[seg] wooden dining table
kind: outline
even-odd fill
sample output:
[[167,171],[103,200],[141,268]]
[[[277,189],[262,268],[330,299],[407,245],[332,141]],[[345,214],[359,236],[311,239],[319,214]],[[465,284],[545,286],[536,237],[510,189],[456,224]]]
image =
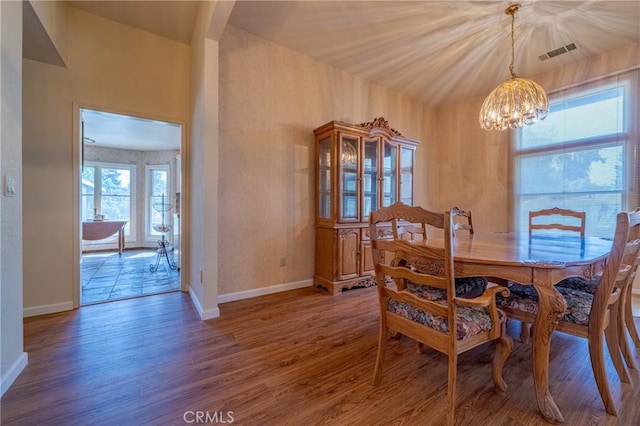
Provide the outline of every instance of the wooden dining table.
[[[566,234],[530,235],[526,233],[476,233],[472,235],[456,235],[454,239],[454,267],[456,277],[482,276],[500,278],[534,286],[539,296],[539,304],[533,337],[533,376],[537,401],[542,417],[550,423],[561,423],[564,419],[549,390],[549,359],[551,336],[567,307],[566,301],[555,288],[555,284],[568,277],[576,276],[590,279],[603,270],[612,245],[611,241],[595,237],[583,237]],[[417,246],[442,246],[442,240],[429,238],[411,243]]]

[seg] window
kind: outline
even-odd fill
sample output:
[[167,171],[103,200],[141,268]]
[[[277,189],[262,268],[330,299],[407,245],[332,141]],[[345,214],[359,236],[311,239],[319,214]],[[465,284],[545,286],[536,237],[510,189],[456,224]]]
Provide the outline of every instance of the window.
[[147,185],[146,184],[147,204],[147,227],[146,231],[147,239],[153,239],[162,236],[160,232],[154,229],[153,225],[170,225],[172,220],[172,211],[170,205],[172,201],[170,194],[169,179],[169,165],[154,165],[146,167]]
[[516,230],[528,230],[528,212],[545,208],[557,207],[586,212],[586,234],[611,238],[615,227],[615,217],[618,212],[635,208],[638,202],[638,119],[637,115],[638,93],[638,70],[549,95],[550,109],[548,117],[532,126],[526,126],[518,130],[516,137],[515,162],[515,212]]
[[134,166],[117,164],[86,162],[82,172],[82,200],[81,213],[83,221],[92,220],[95,214],[103,214],[107,220],[122,220],[128,222],[125,228],[125,235],[132,236],[133,218],[131,213],[134,209],[134,199],[131,188],[135,188],[135,179]]

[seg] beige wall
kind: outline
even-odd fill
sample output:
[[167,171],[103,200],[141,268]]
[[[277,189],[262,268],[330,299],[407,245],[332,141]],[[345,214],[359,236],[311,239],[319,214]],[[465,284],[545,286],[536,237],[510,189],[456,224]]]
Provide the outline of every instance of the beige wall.
[[480,129],[478,122],[478,115],[483,99],[477,98],[464,103],[439,108],[437,112],[436,141],[429,165],[436,175],[431,177],[437,186],[435,198],[436,210],[445,210],[453,206],[473,210],[474,228],[480,231],[508,231],[508,210],[510,189],[508,184],[509,168],[509,132],[490,132]]
[[22,213],[23,209],[22,154],[22,131],[21,127],[22,105],[22,4],[18,2],[1,1],[0,7],[0,176],[10,176],[15,178],[16,194],[13,198],[0,195],[0,395],[3,394],[27,364],[27,355],[24,351],[22,309],[23,298],[22,291],[23,274]]
[[[432,117],[422,104],[278,45],[266,41],[229,25],[220,40],[220,131],[219,162],[220,172],[219,293],[223,294],[312,279],[314,269],[314,193],[313,170],[314,140],[313,129],[332,120],[360,123],[382,116],[407,137],[422,141],[417,152],[419,173],[416,194],[419,203],[428,201],[425,171]],[[286,267],[280,267],[280,257],[286,257]]]
[[[25,313],[29,313],[29,308],[46,305],[48,309],[59,310],[72,308],[72,286],[73,268],[76,263],[72,257],[72,217],[73,211],[71,150],[72,146],[71,121],[71,105],[67,69],[25,59],[23,63],[24,90],[23,115],[24,237],[24,252],[26,267],[24,271],[24,299]],[[55,241],[55,250],[46,244]]]
[[[190,105],[189,84],[190,79],[189,46],[74,9],[69,7],[67,19],[68,27],[67,69],[24,59],[24,107],[23,128],[25,192],[24,203],[24,257],[29,261],[24,276],[24,301],[25,315],[32,315],[70,308],[74,299],[74,272],[78,266],[71,236],[80,232],[74,228],[74,201],[73,132],[72,123],[73,101],[92,108],[181,122],[188,122]],[[56,242],[54,249],[43,242]]]
[[[484,231],[504,231],[512,229],[511,207],[511,162],[510,158],[511,142],[511,132],[497,132],[480,130],[478,122],[478,113],[484,98],[474,98],[466,102],[440,107],[437,111],[437,129],[433,153],[429,158],[430,178],[435,178],[438,184],[436,190],[437,209],[445,209],[453,205],[473,210],[474,225]],[[640,46],[636,44],[573,64],[543,75],[531,77],[548,92],[640,65]]]
[[[192,101],[191,108],[191,136],[188,155],[189,171],[185,177],[185,183],[189,189],[184,195],[191,197],[190,210],[190,226],[192,230],[201,229],[204,225],[204,191],[203,187],[204,183],[202,179],[192,179],[192,177],[199,176],[204,172],[203,146],[205,142],[204,134],[205,116],[205,104],[204,93],[206,89],[204,82],[205,77],[204,70],[204,27],[209,18],[204,9],[210,4],[202,3],[199,8],[198,21],[193,33],[191,47],[191,84],[190,88]],[[189,291],[197,306],[200,314],[203,309],[204,288],[200,278],[200,272],[203,268],[204,261],[203,256],[206,239],[204,235],[194,232],[189,241],[189,246],[191,263],[185,268],[194,279],[190,283]],[[212,253],[208,254],[217,260],[217,245]],[[219,311],[215,311],[213,315],[219,315]],[[217,302],[213,308],[217,310]],[[213,291],[217,292],[217,286]]]
[[190,142],[188,162],[190,171],[187,184],[189,190],[185,193],[189,198],[184,201],[191,206],[190,215],[190,228],[186,230],[189,237],[190,263],[186,267],[191,278],[189,290],[193,301],[202,319],[207,319],[219,316],[218,301],[218,237],[219,221],[218,212],[219,170],[218,147],[219,143],[218,90],[218,39],[233,7],[233,2],[211,2],[201,2],[198,12],[196,23],[192,34],[191,49],[192,136]]

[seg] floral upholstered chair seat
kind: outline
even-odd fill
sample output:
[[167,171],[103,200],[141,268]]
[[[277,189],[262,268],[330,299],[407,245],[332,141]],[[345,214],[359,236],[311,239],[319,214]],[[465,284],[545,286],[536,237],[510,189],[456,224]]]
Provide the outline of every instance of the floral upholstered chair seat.
[[[492,325],[490,316],[486,308],[476,308],[461,306],[456,306],[456,313],[457,323],[456,338],[460,340],[490,330]],[[398,301],[394,299],[390,299],[388,305],[388,311],[395,314],[435,329],[444,333],[449,333],[449,326],[447,318],[428,312],[423,311],[409,303]],[[423,285],[419,285],[408,283],[405,291],[409,292],[420,298],[435,302],[447,306],[446,291],[444,290]],[[500,309],[498,312],[501,322],[506,321],[506,316]]]
[[586,292],[591,294],[595,294],[596,288],[600,280],[599,276],[589,280],[578,277],[571,277],[564,280],[557,284],[557,287],[561,287]]
[[[567,288],[584,292],[595,294],[596,288],[599,282],[601,277],[597,276],[589,280],[579,277],[570,277],[563,280],[556,284],[556,288]],[[522,285],[513,281],[509,281],[507,286],[510,288],[514,285]]]
[[[593,293],[572,288],[567,287],[563,287],[558,284],[556,288],[562,295],[567,303],[567,309],[564,314],[562,321],[583,325],[588,325],[589,321],[589,316],[595,292],[595,287]],[[503,297],[499,295],[496,298],[498,306],[513,310],[536,314],[538,309],[538,293],[532,285],[523,285],[515,283],[511,283],[508,287],[511,292],[510,297]]]
[[[488,280],[484,277],[463,277],[454,279],[456,297],[471,299],[481,296],[487,288],[488,284]],[[427,273],[434,270],[442,270],[443,266],[441,262],[432,261],[418,265],[413,265],[405,260],[398,261],[398,266],[403,266],[417,271],[422,273],[426,272]],[[445,293],[443,289],[441,294]]]
[[455,285],[456,297],[467,298],[474,298],[482,295],[486,289],[488,285],[488,280],[484,277],[466,277],[462,278],[455,278],[454,281]]

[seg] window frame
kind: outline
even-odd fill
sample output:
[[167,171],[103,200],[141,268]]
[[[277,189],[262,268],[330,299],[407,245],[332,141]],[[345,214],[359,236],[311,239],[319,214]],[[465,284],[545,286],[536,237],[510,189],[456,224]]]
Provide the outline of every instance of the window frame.
[[[511,159],[510,163],[512,168],[512,200],[510,204],[512,209],[512,228],[518,232],[525,232],[529,229],[522,229],[524,223],[529,223],[521,217],[526,214],[528,219],[528,212],[520,212],[522,201],[520,163],[522,159],[536,155],[549,155],[574,152],[591,149],[598,149],[616,146],[621,146],[623,152],[622,189],[584,192],[581,194],[600,194],[613,193],[620,194],[621,210],[634,210],[640,202],[639,188],[640,184],[640,158],[638,143],[640,120],[640,81],[640,69],[635,69],[551,92],[548,96],[550,104],[569,102],[583,96],[606,90],[607,87],[624,87],[623,112],[622,118],[623,122],[622,131],[616,133],[561,142],[526,148],[520,148],[523,135],[523,128],[512,131]],[[558,192],[554,194],[577,195],[581,192]],[[587,228],[589,222],[587,216]],[[554,206],[544,206],[548,208]]]
[[[161,238],[161,233],[153,230],[152,215],[152,209],[153,209],[151,197],[155,195],[151,195],[152,187],[152,181],[153,171],[162,171],[166,172],[166,184],[165,203],[172,204],[172,195],[171,168],[170,164],[159,164],[155,165],[145,165],[145,238],[147,242],[154,242]],[[173,225],[173,206],[168,212],[165,212],[165,224],[169,225]],[[171,240],[173,232],[167,232],[165,235],[165,239]]]
[[[136,243],[136,164],[131,164],[117,163],[101,161],[85,161],[83,168],[90,167],[94,167],[94,206],[101,214],[101,209],[102,185],[101,186],[102,175],[101,170],[104,168],[125,169],[129,171],[130,175],[129,190],[130,188],[129,203],[130,216],[125,233],[126,240],[131,243]],[[117,236],[113,235],[107,239],[94,241],[83,241],[83,245],[91,246],[117,243]],[[83,200],[86,194],[80,193],[81,206],[81,217],[85,217],[82,213],[82,209],[84,209],[84,204]],[[94,214],[90,214],[86,217],[92,217]]]

